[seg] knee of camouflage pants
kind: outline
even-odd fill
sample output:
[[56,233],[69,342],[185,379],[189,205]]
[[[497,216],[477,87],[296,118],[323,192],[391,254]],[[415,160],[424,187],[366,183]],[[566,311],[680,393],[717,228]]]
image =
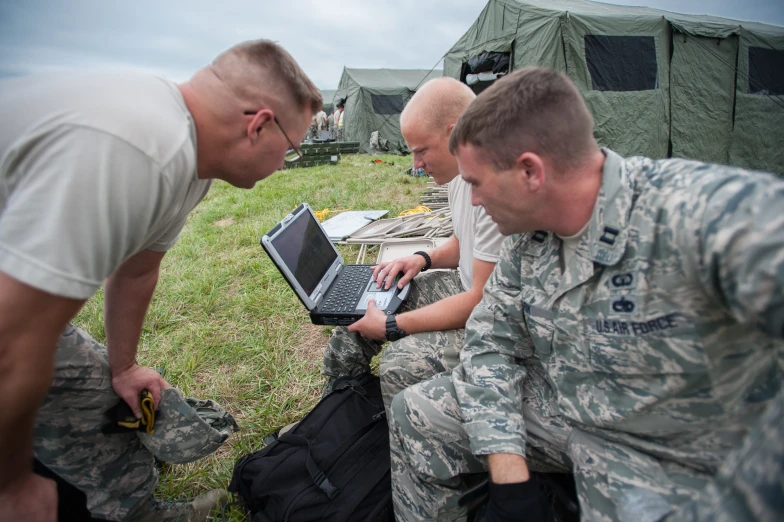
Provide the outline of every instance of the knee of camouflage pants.
[[396,515],[398,519],[407,521],[432,520],[465,520],[466,510],[458,505],[458,499],[468,487],[461,475],[485,472],[485,465],[471,452],[451,378],[447,372],[410,387],[395,395],[390,406],[391,414],[389,418],[393,500]]
[[585,520],[597,520],[654,522],[661,520],[678,505],[682,505],[697,497],[710,481],[711,476],[670,461],[660,460],[649,454],[635,450],[628,446],[603,439],[575,429],[568,440],[569,454],[574,464],[575,483],[580,504],[581,517]]
[[402,390],[438,374],[453,369],[459,362],[459,349],[463,342],[464,336],[463,329],[414,334],[403,338],[389,345],[383,352],[379,369],[383,399],[388,412],[393,397]]
[[85,493],[88,499],[88,507],[94,516],[111,520],[121,520],[139,503],[152,496],[158,479],[152,454],[144,448],[135,433],[127,433],[106,435],[100,431],[106,420],[103,414],[120,400],[111,387],[111,374],[105,348],[85,332],[69,325],[58,340],[55,358],[55,370],[52,385],[37,415],[34,431],[34,446],[36,457],[55,472]]
[[339,326],[335,328],[325,350],[322,369],[322,373],[332,381],[342,376],[358,376],[370,371],[370,364],[372,359],[381,349],[382,343],[369,340],[355,333],[349,333],[346,327]]
[[[336,379],[343,376],[358,376],[369,371],[372,358],[380,352],[383,343],[366,339],[355,333],[349,333],[346,327],[337,327],[333,332],[324,353],[322,372],[329,380],[325,394]],[[463,291],[458,274],[453,271],[440,271],[419,275],[411,281],[411,289],[408,299],[400,309],[401,313],[419,308]],[[462,345],[463,332],[454,330],[445,332],[428,332],[414,335],[403,339],[407,351],[409,343],[421,343],[426,346],[433,346],[441,353],[435,359],[446,357],[450,363],[429,372],[424,376],[410,379],[405,385],[420,381],[429,376],[449,368],[458,362],[456,350]],[[412,353],[417,351],[413,348],[409,348]],[[425,354],[430,353],[426,348]]]

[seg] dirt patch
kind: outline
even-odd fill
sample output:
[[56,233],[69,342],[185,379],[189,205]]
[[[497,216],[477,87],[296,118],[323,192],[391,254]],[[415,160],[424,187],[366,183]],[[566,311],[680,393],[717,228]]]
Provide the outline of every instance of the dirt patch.
[[323,358],[323,351],[329,339],[330,334],[326,332],[326,328],[323,326],[308,324],[304,325],[300,333],[301,338],[297,345],[297,349],[302,358],[308,361],[309,365],[316,365],[320,368]]
[[213,224],[219,227],[224,227],[232,225],[234,221],[232,217],[229,217],[229,218],[217,221]]

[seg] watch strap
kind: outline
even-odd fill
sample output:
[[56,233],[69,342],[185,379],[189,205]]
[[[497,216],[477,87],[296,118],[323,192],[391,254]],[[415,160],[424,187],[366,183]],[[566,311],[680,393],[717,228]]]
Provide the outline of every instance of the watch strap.
[[386,330],[385,333],[386,340],[391,341],[395,341],[407,335],[404,331],[397,326],[396,317],[393,313],[387,316],[385,323]]

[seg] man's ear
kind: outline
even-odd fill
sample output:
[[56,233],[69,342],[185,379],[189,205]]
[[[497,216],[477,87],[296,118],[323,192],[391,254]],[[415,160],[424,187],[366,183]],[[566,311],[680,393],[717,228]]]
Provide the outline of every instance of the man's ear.
[[456,125],[456,123],[450,123],[447,130],[447,135],[451,135],[451,133],[453,129]]
[[253,115],[247,126],[247,134],[251,141],[257,141],[260,137],[263,131],[268,124],[274,121],[274,115],[270,109],[263,109]]
[[526,152],[517,158],[516,167],[521,176],[523,176],[523,181],[528,187],[529,191],[534,192],[538,191],[544,183],[546,174],[544,163],[541,157],[534,153],[530,152]]

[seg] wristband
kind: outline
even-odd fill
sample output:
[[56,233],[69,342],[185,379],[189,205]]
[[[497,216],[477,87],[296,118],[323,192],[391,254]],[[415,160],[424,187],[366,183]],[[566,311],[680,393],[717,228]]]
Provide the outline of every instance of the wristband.
[[427,270],[431,268],[432,262],[430,257],[426,252],[422,251],[418,251],[413,254],[415,255],[419,255],[423,257],[425,259],[426,263],[425,267],[421,269],[421,272],[425,272]]
[[388,315],[385,322],[385,327],[386,331],[385,336],[387,341],[396,341],[407,335],[406,332],[401,329],[397,326],[396,317],[395,315]]

